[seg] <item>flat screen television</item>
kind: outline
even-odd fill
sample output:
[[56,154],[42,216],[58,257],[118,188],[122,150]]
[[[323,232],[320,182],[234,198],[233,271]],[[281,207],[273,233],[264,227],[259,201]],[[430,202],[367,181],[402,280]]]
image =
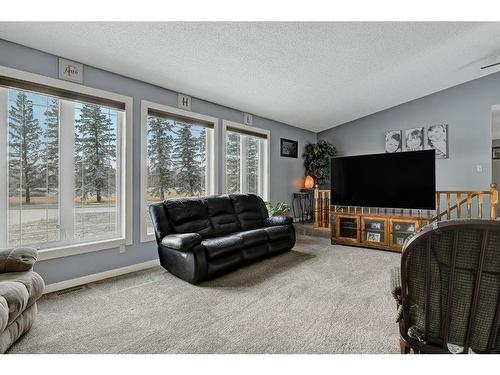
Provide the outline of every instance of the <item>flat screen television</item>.
[[369,207],[416,209],[435,209],[435,150],[430,150],[419,151],[391,153],[331,158],[331,205]]

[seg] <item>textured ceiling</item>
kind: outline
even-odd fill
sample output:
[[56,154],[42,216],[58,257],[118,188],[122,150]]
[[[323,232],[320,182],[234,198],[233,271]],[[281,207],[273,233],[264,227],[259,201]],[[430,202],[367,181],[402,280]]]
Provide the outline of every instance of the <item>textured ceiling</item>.
[[109,22],[91,23],[2,22],[0,26],[0,38],[8,40],[207,100],[313,131],[320,131],[479,77],[498,71],[500,67],[480,71],[480,66],[500,60],[500,23],[366,22],[345,23],[341,22],[315,23],[292,22],[252,23],[228,22],[215,23],[209,22],[115,23]]

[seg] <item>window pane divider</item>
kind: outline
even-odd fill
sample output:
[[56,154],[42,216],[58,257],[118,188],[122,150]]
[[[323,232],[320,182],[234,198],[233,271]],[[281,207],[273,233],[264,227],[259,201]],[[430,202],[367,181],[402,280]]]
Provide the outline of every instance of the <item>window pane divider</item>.
[[61,239],[64,243],[74,238],[74,224],[75,219],[74,210],[75,206],[74,201],[75,177],[74,160],[74,117],[75,119],[74,103],[66,100],[60,100],[60,141],[60,154],[59,181],[65,181],[60,186],[59,203],[60,211]]
[[[8,171],[8,96],[8,90],[0,86],[0,171]],[[7,234],[8,230],[7,226],[8,206],[8,201],[9,197],[8,190],[8,173],[4,173],[6,174],[0,178],[0,248],[7,248]]]

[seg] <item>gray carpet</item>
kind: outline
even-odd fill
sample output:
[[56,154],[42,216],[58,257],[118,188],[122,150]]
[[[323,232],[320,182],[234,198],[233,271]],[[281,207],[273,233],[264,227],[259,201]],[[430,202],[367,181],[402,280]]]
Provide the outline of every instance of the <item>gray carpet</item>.
[[195,287],[178,279],[159,267],[87,285],[82,291],[64,295],[50,294],[40,299],[38,316],[33,328],[11,348],[10,353],[395,353],[399,351],[397,325],[394,321],[395,307],[389,292],[389,269],[399,264],[400,254],[343,246],[331,246],[328,239],[303,236],[299,236],[296,247],[292,251],[244,268],[220,278]]

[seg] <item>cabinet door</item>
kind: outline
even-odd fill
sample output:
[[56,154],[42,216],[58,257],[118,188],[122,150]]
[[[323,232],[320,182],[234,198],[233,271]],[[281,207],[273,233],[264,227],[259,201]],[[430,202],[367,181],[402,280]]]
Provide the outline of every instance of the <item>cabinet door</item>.
[[388,222],[386,218],[376,217],[362,217],[361,224],[361,242],[369,244],[378,245],[388,245],[388,233],[387,226]]
[[337,218],[336,229],[337,227],[337,239],[339,240],[351,242],[359,242],[359,217],[355,216],[350,216],[339,215]]
[[390,246],[401,249],[406,239],[416,233],[419,228],[419,224],[418,220],[390,219]]

